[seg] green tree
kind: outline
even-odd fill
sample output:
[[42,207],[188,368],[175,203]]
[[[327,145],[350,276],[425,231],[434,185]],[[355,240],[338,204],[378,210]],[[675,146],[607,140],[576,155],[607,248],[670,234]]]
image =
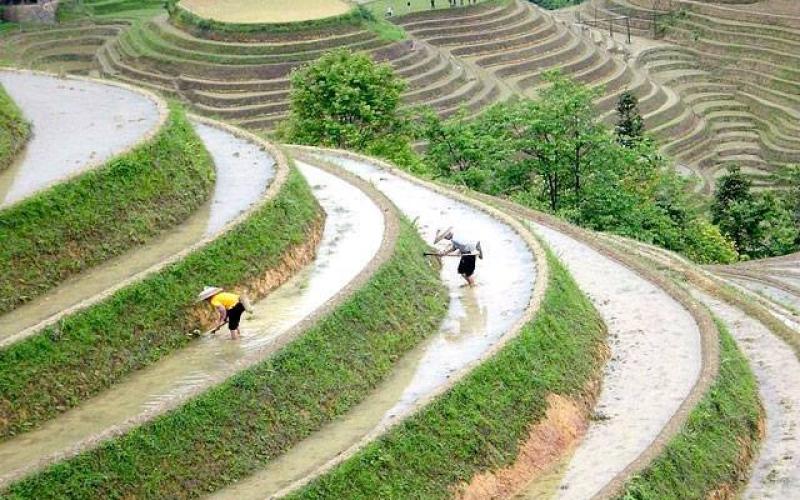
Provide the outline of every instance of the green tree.
[[325,54],[317,60],[292,72],[290,98],[291,111],[288,120],[278,132],[287,140],[299,143],[345,148],[366,151],[373,145],[386,142],[392,136],[405,138],[407,133],[407,122],[399,110],[400,98],[406,84],[396,76],[389,64],[377,64],[367,54],[353,53],[345,49],[339,49]]
[[625,147],[632,147],[644,138],[644,122],[639,110],[637,97],[628,91],[624,91],[618,100],[617,109],[618,120],[615,129],[618,142]]
[[716,217],[724,212],[727,207],[736,202],[744,202],[752,200],[752,181],[741,171],[740,167],[734,165],[728,168],[727,173],[719,178],[717,182],[712,207],[712,213]]
[[686,181],[672,171],[652,140],[645,134],[627,147],[622,146],[611,131],[601,125],[592,104],[594,93],[584,86],[554,73],[545,75],[550,86],[541,92],[539,101],[521,100],[494,106],[475,119],[468,121],[463,116],[443,122],[430,114],[425,121],[424,134],[429,143],[425,160],[439,176],[494,195],[503,195],[535,208],[555,213],[585,227],[601,231],[609,231],[681,252],[699,262],[732,262],[737,256],[733,244],[718,228],[700,216],[697,205],[686,188]]
[[[795,224],[800,226],[800,165],[794,165],[780,168],[774,176],[774,179],[781,189],[777,192],[781,194],[787,205],[791,211],[795,220]],[[800,245],[800,240],[797,244]]]
[[773,192],[753,193],[752,183],[738,167],[731,167],[726,174],[718,180],[711,209],[713,220],[724,234],[733,240],[739,253],[748,258],[759,258],[785,254],[797,250],[800,237],[800,229],[795,218],[794,209],[790,196],[785,195],[781,196]]

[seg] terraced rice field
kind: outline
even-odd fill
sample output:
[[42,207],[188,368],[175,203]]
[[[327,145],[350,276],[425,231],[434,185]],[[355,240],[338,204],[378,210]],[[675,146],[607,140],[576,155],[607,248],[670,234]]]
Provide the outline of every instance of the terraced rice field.
[[[287,114],[290,71],[335,46],[364,51],[394,67],[409,83],[405,104],[427,104],[446,117],[465,107],[469,115],[514,96],[535,96],[544,71],[556,68],[600,90],[597,105],[611,123],[616,98],[626,89],[638,95],[647,126],[706,192],[725,165],[741,164],[766,187],[774,167],[798,161],[798,112],[793,48],[800,38],[791,10],[765,14],[754,9],[677,0],[688,12],[674,21],[663,40],[636,39],[630,45],[522,1],[486,2],[470,7],[417,12],[394,19],[410,39],[393,43],[361,25],[273,34],[254,40],[211,39],[177,27],[160,11],[94,2],[95,22],[13,34],[1,40],[20,64],[100,75],[179,100],[191,108],[191,126],[210,155],[216,176],[209,199],[166,235],[89,268],[0,317],[0,493],[22,498],[75,497],[410,497],[519,498],[702,497],[792,498],[800,493],[800,399],[800,274],[797,255],[704,269],[658,248],[586,231],[512,203],[419,180],[378,160],[332,149],[278,148],[243,129],[268,132]],[[159,128],[167,104],[159,97],[99,81],[2,71],[0,81],[33,125],[33,137],[13,168],[0,173],[0,193],[9,205],[70,182],[139,142]],[[209,283],[251,295],[256,311],[244,319],[241,342],[210,333],[210,312],[192,302],[194,294]],[[487,258],[478,261],[477,288],[464,287],[452,261],[423,257],[437,229],[449,225],[481,240]],[[649,33],[645,0],[592,0],[583,10],[642,12],[632,26],[635,37]]]
[[[713,179],[729,165],[735,164],[753,175],[755,183],[762,186],[772,184],[768,175],[780,166],[797,163],[800,156],[795,132],[800,121],[795,54],[800,26],[800,10],[790,8],[784,3],[774,10],[769,2],[745,3],[748,7],[679,0],[671,3],[676,13],[674,19],[664,21],[664,43],[656,47],[649,44],[634,43],[634,59],[658,82],[676,91],[681,100],[692,108],[703,124],[698,130],[703,140],[688,149],[684,143],[666,145],[665,150],[693,168],[705,179],[703,189],[708,193]],[[620,14],[632,16],[632,33],[647,38],[652,31],[652,3],[642,0],[594,0],[583,7],[581,14],[590,19],[596,14],[603,19]]]
[[341,0],[297,0],[288,5],[284,1],[273,0],[182,0],[179,5],[202,18],[229,23],[286,23],[331,17],[347,13],[352,7],[348,2]]

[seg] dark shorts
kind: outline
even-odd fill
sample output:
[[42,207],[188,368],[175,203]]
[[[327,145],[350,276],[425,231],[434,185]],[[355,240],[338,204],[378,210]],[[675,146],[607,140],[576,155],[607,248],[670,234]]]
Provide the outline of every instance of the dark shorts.
[[468,255],[466,256],[462,256],[459,262],[458,269],[458,273],[466,277],[469,277],[473,275],[475,270],[476,264],[476,255]]
[[238,329],[241,317],[245,309],[244,305],[239,301],[233,308],[227,311],[228,324],[230,331]]

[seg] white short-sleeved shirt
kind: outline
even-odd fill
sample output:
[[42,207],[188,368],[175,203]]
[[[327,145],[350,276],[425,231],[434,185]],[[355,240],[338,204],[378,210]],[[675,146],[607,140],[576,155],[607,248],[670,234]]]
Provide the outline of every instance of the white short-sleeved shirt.
[[474,242],[459,240],[454,238],[450,240],[453,248],[459,251],[460,255],[474,253],[476,248],[476,243]]

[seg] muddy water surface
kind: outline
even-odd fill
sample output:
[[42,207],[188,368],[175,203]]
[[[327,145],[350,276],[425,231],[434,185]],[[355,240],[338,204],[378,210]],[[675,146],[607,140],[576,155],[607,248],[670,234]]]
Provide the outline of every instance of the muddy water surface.
[[478,286],[474,288],[463,287],[465,281],[456,273],[458,258],[445,258],[441,276],[450,293],[449,309],[438,333],[398,362],[390,377],[352,411],[303,441],[255,475],[219,493],[218,498],[243,499],[268,497],[319,471],[345,451],[355,449],[369,439],[376,437],[387,425],[400,420],[459,375],[461,370],[477,360],[502,338],[521,317],[531,299],[536,270],[533,255],[523,239],[507,225],[478,210],[378,168],[371,164],[330,155],[323,158],[370,182],[396,204],[406,217],[415,220],[421,237],[432,243],[437,228],[452,226],[457,236],[481,241],[487,258],[478,261],[476,274]]
[[[701,365],[701,340],[699,330],[691,315],[682,306],[663,291],[630,270],[574,239],[544,226],[533,224],[534,231],[545,239],[569,270],[581,289],[589,296],[607,325],[612,357],[605,369],[602,389],[596,410],[599,419],[592,422],[586,436],[575,452],[564,473],[557,495],[561,498],[587,499],[595,494],[649,446],[689,394],[700,373]],[[530,491],[539,490],[538,484],[531,484]]]
[[796,498],[800,489],[800,362],[792,349],[768,330],[763,324],[736,308],[696,290],[692,290],[693,295],[708,306],[717,318],[724,322],[746,356],[758,381],[760,396],[766,412],[766,431],[759,455],[753,467],[752,475],[743,496],[750,499],[783,499]]
[[225,225],[260,199],[275,175],[275,160],[257,144],[239,138],[225,130],[196,122],[194,126],[214,160],[216,172],[216,181],[212,199],[185,221],[157,239],[93,268],[82,274],[66,281],[46,294],[0,317],[0,347],[34,334],[54,316],[84,301],[114,288],[124,281],[140,273],[147,273],[150,269],[186,248],[219,232]]
[[0,482],[14,476],[17,470],[34,468],[40,460],[77,446],[82,446],[115,427],[127,427],[134,421],[148,418],[202,389],[220,381],[235,371],[264,358],[278,338],[330,299],[362,270],[377,252],[383,237],[384,221],[382,212],[366,195],[351,185],[321,170],[303,165],[301,170],[308,180],[327,215],[324,232],[317,257],[305,270],[256,305],[254,317],[243,319],[241,341],[231,341],[226,331],[206,337],[151,367],[135,373],[106,392],[55,419],[39,429],[0,444]]
[[762,282],[755,279],[743,278],[728,276],[729,280],[764,297],[769,300],[774,302],[782,307],[796,312],[800,311],[800,297],[790,293],[780,288],[773,286],[768,283]]
[[[476,275],[478,285],[474,288],[464,287],[464,281],[457,273],[458,258],[445,258],[441,277],[450,291],[450,307],[441,330],[430,342],[421,358],[415,375],[396,404],[384,416],[385,423],[402,415],[447,382],[453,373],[478,359],[510,330],[523,315],[531,299],[536,275],[535,261],[530,249],[521,237],[509,226],[466,204],[436,193],[413,182],[391,174],[369,163],[329,155],[326,159],[372,183],[395,203],[409,219],[416,220],[421,235],[427,242],[432,242],[437,229],[453,226],[456,239],[480,240],[487,258],[478,261]],[[467,316],[471,321],[462,321]]]
[[145,95],[115,86],[81,80],[65,79],[33,73],[0,70],[0,82],[31,124],[33,134],[21,157],[12,168],[0,173],[0,207],[10,204],[65,178],[80,172],[91,166],[96,166],[134,145],[158,125],[160,115],[156,103]]

